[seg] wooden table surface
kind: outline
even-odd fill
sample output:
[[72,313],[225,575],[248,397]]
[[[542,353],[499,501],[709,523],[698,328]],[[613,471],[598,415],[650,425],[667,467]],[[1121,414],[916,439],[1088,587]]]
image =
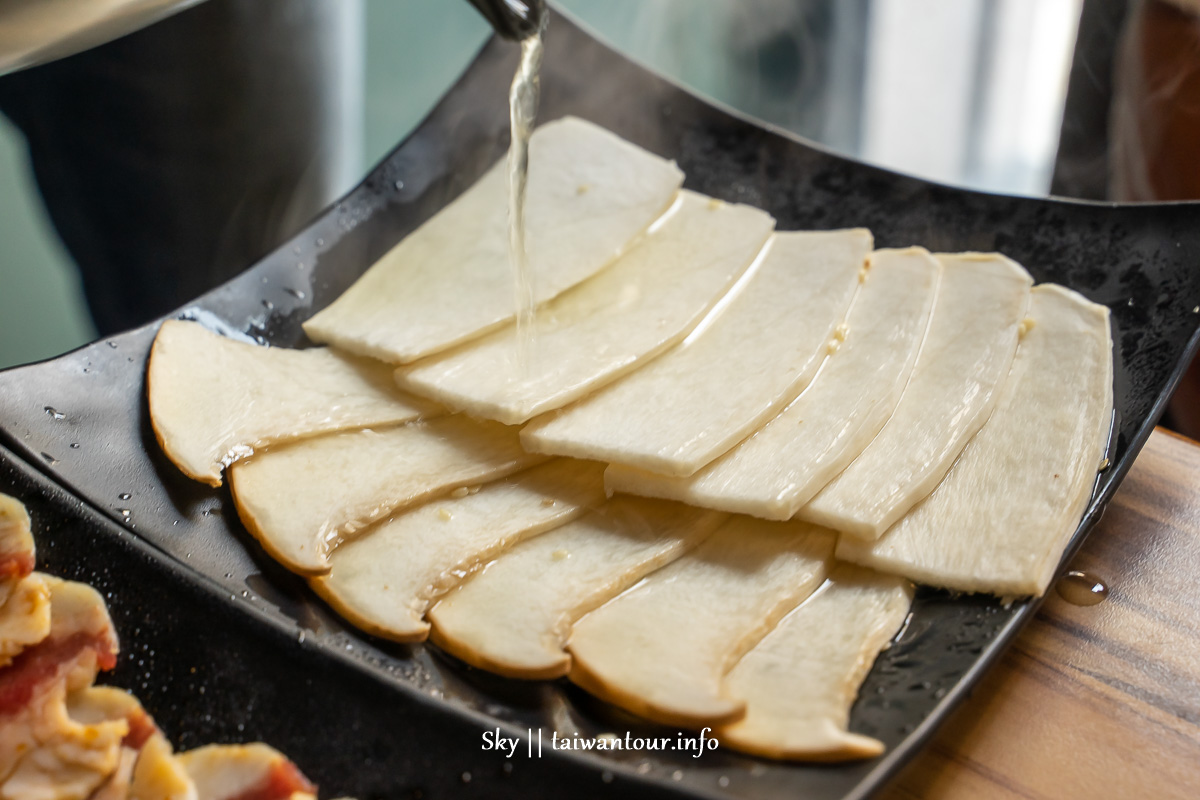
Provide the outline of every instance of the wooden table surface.
[[1200,798],[1200,444],[1156,429],[1098,525],[1069,567],[1099,576],[1111,589],[1106,601],[1090,606],[1069,605],[1053,588],[1043,608],[968,701],[948,720],[929,747],[881,794],[888,800],[919,798],[1031,798],[1051,800],[1126,798]]

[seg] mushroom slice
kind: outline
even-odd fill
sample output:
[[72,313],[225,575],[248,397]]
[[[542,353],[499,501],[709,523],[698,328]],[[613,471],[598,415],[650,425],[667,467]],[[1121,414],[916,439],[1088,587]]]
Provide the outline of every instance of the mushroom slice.
[[828,582],[785,618],[735,665],[726,678],[726,691],[746,704],[745,717],[716,731],[722,745],[769,758],[838,761],[878,756],[885,748],[879,740],[847,731],[850,710],[860,687],[876,657],[903,625],[912,601],[912,586],[902,578],[875,573],[848,565],[835,567]]
[[50,588],[39,574],[32,574],[15,581],[6,601],[0,608],[0,668],[8,666],[15,656],[28,647],[39,643],[49,635],[51,628],[51,609]]
[[691,726],[724,723],[740,717],[745,703],[729,695],[722,686],[724,674],[787,613],[825,581],[835,545],[835,533],[806,523],[765,521],[739,515],[730,519],[697,547],[576,622],[567,647],[572,656],[571,680],[595,695],[632,712],[670,725]]
[[220,336],[196,322],[169,320],[161,325],[151,350],[147,378],[151,422],[160,445],[172,462],[191,478],[219,487],[223,467],[263,446],[322,433],[406,421],[438,413],[430,403],[407,396],[395,386],[389,365],[338,353],[325,347],[302,350],[257,346]]
[[512,325],[450,351],[396,371],[396,378],[402,387],[473,415],[513,424],[562,406],[632,370],[685,337],[747,268],[772,232],[774,221],[767,213],[745,205],[728,204],[685,190],[669,214],[613,265],[555,299],[537,312],[527,344]]
[[294,800],[298,796],[315,796],[316,788],[287,757],[265,744],[253,743],[242,745],[209,745],[179,754],[176,758],[182,765],[195,786],[198,800]]
[[982,427],[994,408],[998,392],[1009,372],[1028,307],[1031,278],[1021,266],[999,254],[937,255],[944,268],[929,330],[906,388],[891,418],[877,436],[853,462],[797,513],[797,517],[866,539],[875,539],[936,487],[972,436]]
[[701,541],[724,519],[722,515],[660,501],[621,497],[580,519],[515,546],[439,601],[428,613],[434,643],[474,666],[512,677],[538,679],[560,677],[568,673],[571,659],[563,649],[575,621],[654,570],[671,561]]
[[424,641],[430,628],[423,618],[430,604],[464,580],[471,570],[522,540],[563,524],[604,503],[602,466],[589,462],[557,459],[498,482],[458,492],[397,515],[359,538],[346,542],[331,555],[331,573],[312,580],[312,587],[334,608],[357,627],[372,634],[402,642]]
[[[404,364],[476,337],[515,318],[515,307],[508,235],[508,177],[505,163],[501,160],[474,185],[388,252],[334,303],[307,321],[303,328],[314,341],[333,343],[348,351]],[[603,269],[669,207],[684,176],[674,164],[645,151],[592,124],[569,116],[540,126],[531,138],[526,207],[528,269],[534,301],[541,304]]]
[[891,416],[905,388],[925,334],[938,284],[940,264],[922,248],[880,250],[872,253],[866,281],[847,318],[844,343],[835,348],[811,386],[784,411],[720,459],[687,478],[672,477],[614,464],[605,471],[608,490],[673,499],[696,505],[779,520],[789,519],[868,445]]
[[230,470],[231,489],[243,523],[273,557],[297,573],[314,575],[329,572],[328,554],[342,539],[404,507],[455,488],[500,478],[546,459],[523,452],[515,430],[493,422],[477,422],[462,416],[451,416],[376,431],[370,429],[332,434],[271,449],[236,464]]
[[1031,290],[1031,327],[1023,337],[991,418],[971,441],[938,487],[874,543],[841,536],[837,557],[907,577],[921,583],[968,592],[986,592],[1011,597],[1043,594],[1087,505],[1108,439],[1113,405],[1112,346],[1108,310],[1063,287],[1045,283]]
[[560,412],[535,419],[522,432],[522,443],[533,451],[613,462],[672,476],[691,475],[776,415],[806,387],[824,358],[828,341],[845,315],[873,241],[869,231],[859,229],[816,233],[782,233],[773,235],[764,258],[745,283],[682,343],[640,369]]
[[0,494],[0,605],[4,604],[9,594],[16,586],[18,581],[31,573],[35,562],[35,546],[30,527],[30,520],[24,505],[11,496]]

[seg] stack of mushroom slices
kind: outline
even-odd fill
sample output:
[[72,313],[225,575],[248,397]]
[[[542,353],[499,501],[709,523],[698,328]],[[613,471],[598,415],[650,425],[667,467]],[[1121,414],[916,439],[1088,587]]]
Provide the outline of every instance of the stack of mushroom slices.
[[102,597],[89,586],[34,572],[34,545],[26,509],[13,498],[0,494],[0,799],[15,800],[315,800],[316,789],[286,757],[265,744],[207,746],[177,754],[135,697],[119,688],[93,685],[99,671],[114,668],[119,644]]
[[185,320],[162,324],[147,372],[152,421],[164,450],[186,474],[216,485],[226,476],[243,522],[271,555],[299,574],[352,623],[374,635],[411,643],[428,639],[470,664],[516,678],[567,678],[629,711],[674,725],[715,727],[725,745],[772,757],[833,760],[878,755],[881,743],[847,730],[850,707],[871,663],[902,626],[916,583],[1008,597],[1042,595],[1084,510],[1106,448],[1112,405],[1111,343],[1107,310],[1060,286],[1034,283],[1024,268],[999,254],[932,254],[918,247],[874,250],[870,231],[777,232],[768,213],[682,190],[678,168],[588,123],[570,117],[539,127],[531,146],[528,210],[529,262],[539,305],[528,341],[518,335],[513,312],[502,165],[394,247],[340,298],[304,325],[319,347],[296,351],[232,341]]

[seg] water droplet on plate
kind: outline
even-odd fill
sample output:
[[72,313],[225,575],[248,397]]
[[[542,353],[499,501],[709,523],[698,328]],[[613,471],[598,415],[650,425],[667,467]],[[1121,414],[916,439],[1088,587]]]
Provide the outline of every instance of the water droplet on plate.
[[65,414],[50,406],[44,406],[44,410],[52,419],[57,420],[65,419]]
[[131,499],[132,495],[130,492],[123,492],[118,495],[119,499],[123,500],[127,500]]
[[404,188],[404,182],[401,180],[396,180],[394,184],[396,190],[401,190]]
[[72,443],[68,446],[72,449],[80,449],[81,446],[80,443],[75,442],[77,443]]
[[285,289],[288,294],[295,298],[299,300],[303,300],[306,298],[306,294],[302,291],[294,288],[289,287]]
[[1103,580],[1090,573],[1079,571],[1069,571],[1059,579],[1056,585],[1056,591],[1065,601],[1073,605],[1082,606],[1090,606],[1095,605],[1105,600],[1109,593],[1109,588]]
[[606,771],[602,772],[601,777],[602,782],[607,784],[613,782],[614,778],[614,774],[610,771]]
[[41,455],[51,466],[59,464],[59,460],[50,454],[45,452],[41,452]]
[[464,771],[461,775],[461,779],[462,783],[466,784],[471,782],[472,776],[469,771]]

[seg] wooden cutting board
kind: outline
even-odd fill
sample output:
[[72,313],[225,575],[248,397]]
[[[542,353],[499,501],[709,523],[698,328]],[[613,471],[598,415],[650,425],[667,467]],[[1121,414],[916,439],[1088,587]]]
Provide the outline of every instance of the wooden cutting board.
[[906,798],[1030,798],[1052,800],[1119,798],[1200,798],[1200,444],[1159,429],[1154,432],[1101,520],[1069,567],[1101,579],[1111,589],[1105,601],[1089,606],[1072,605],[1053,589],[1040,612],[967,702],[955,712],[926,750],[907,767],[881,796],[890,800]]

